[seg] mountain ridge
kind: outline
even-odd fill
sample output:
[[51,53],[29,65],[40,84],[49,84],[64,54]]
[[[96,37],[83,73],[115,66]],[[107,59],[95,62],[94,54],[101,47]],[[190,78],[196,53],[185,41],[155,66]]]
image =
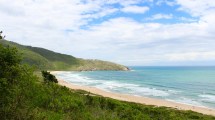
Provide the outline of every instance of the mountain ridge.
[[21,54],[22,52],[23,59],[22,63],[35,66],[37,69],[42,70],[53,70],[76,71],[93,71],[104,70],[123,71],[128,71],[129,69],[128,67],[118,64],[111,62],[94,59],[87,59],[77,58],[73,56],[55,52],[44,48],[28,46],[23,45],[10,41],[1,39],[0,42],[0,43],[4,45],[8,45],[12,47],[16,47]]

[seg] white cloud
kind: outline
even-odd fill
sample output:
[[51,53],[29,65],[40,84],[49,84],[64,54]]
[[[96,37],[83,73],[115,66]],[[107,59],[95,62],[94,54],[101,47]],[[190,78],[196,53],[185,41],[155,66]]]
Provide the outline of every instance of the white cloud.
[[165,0],[158,0],[156,3],[156,5],[160,5],[159,6],[163,4],[169,5],[170,6],[174,6],[176,4],[175,1]]
[[[85,30],[69,34],[74,37],[72,38],[77,40],[76,42],[73,41],[74,46],[77,46],[81,43],[86,43],[81,49],[82,52],[87,51],[92,51],[90,52],[98,57],[104,58],[103,54],[104,55],[111,55],[108,57],[106,57],[107,60],[118,61],[125,64],[132,64],[132,61],[140,61],[134,64],[148,64],[155,63],[159,61],[173,61],[174,55],[184,58],[188,58],[187,60],[191,60],[192,54],[186,54],[184,56],[177,53],[192,53],[206,54],[210,56],[211,51],[214,51],[215,44],[213,40],[215,36],[204,30],[208,29],[206,23],[184,23],[178,24],[166,25],[155,23],[145,23],[143,24],[127,18],[116,18],[103,23],[100,25],[92,27],[90,30]],[[204,55],[198,55],[193,59],[210,60],[214,60],[210,57],[206,57],[202,59]],[[174,61],[181,61],[181,59],[174,59]],[[200,56],[202,58],[196,58]],[[81,37],[81,35],[85,35]],[[189,59],[189,55],[191,56]],[[85,56],[84,54],[81,55]]]
[[[135,4],[142,2],[141,0],[128,1],[120,0],[113,0],[109,1],[101,0],[89,0],[85,3],[83,3],[78,0],[41,0],[36,2],[27,0],[20,1],[18,0],[1,0],[0,3],[0,29],[3,30],[9,40],[29,45],[43,47],[59,52],[73,55],[78,57],[108,60],[128,65],[157,65],[161,62],[182,61],[196,61],[199,59],[203,61],[214,60],[215,32],[215,18],[213,5],[213,1],[202,3],[203,6],[200,6],[200,2],[195,3],[195,5],[190,4],[195,0],[185,1],[177,0],[177,4],[180,5],[180,10],[182,10],[199,17],[199,21],[192,21],[188,23],[163,24],[159,23],[144,23],[135,21],[132,17],[117,17],[105,20],[93,25],[87,23],[107,16],[115,14],[121,9],[119,8],[115,8],[109,5],[116,3],[121,4],[127,12],[138,13],[145,13],[149,8],[140,7]],[[170,19],[174,16],[170,14],[157,14],[151,17],[154,19]],[[81,29],[80,27],[87,25],[88,29]]]
[[104,2],[111,3],[118,3],[123,6],[126,7],[126,6],[130,6],[135,5],[141,3],[151,3],[154,1],[152,0],[109,0]]
[[189,22],[197,22],[198,20],[191,18],[181,17],[177,18],[182,21]]
[[128,13],[140,13],[141,14],[147,12],[149,9],[149,7],[141,6],[128,6],[121,9],[121,11]]
[[179,53],[169,54],[165,56],[171,61],[197,61],[195,60],[199,61],[211,59],[209,60],[215,60],[215,51],[212,51],[208,52],[195,52],[183,53]]
[[215,10],[214,8],[215,6],[215,1],[213,0],[176,0],[177,4],[181,5],[180,6],[179,10],[185,11],[189,13],[194,16],[201,16],[209,14],[214,14]]
[[145,19],[148,20],[152,20],[165,19],[172,19],[173,17],[173,15],[171,14],[156,14],[148,18]]

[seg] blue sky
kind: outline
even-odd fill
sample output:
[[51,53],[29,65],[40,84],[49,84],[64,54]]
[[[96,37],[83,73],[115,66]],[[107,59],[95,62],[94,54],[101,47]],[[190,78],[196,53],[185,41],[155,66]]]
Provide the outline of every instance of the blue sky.
[[126,0],[21,0],[0,0],[0,29],[7,35],[7,39],[21,44],[47,48],[54,51],[71,55],[82,58],[99,59],[120,63],[126,65],[139,65],[152,66],[162,65],[179,66],[210,65],[215,65],[215,1],[213,0]]

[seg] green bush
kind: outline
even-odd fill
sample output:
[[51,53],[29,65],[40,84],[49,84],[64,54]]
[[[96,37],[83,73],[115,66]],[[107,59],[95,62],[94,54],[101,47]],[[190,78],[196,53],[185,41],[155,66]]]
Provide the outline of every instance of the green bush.
[[21,55],[18,53],[16,48],[12,48],[8,46],[4,48],[0,43],[0,94],[0,118],[5,119],[17,119],[17,116],[22,117],[20,116],[25,116],[28,111],[23,111],[22,113],[20,108],[21,108],[25,107],[25,103],[28,96],[24,95],[27,94],[29,95],[33,92],[31,91],[32,85],[32,81],[36,81],[36,77],[33,75],[33,71],[30,67],[23,65],[20,64],[21,60]]
[[58,82],[55,76],[51,74],[49,73],[51,72],[43,71],[41,72],[45,83],[54,82],[54,83],[58,83]]

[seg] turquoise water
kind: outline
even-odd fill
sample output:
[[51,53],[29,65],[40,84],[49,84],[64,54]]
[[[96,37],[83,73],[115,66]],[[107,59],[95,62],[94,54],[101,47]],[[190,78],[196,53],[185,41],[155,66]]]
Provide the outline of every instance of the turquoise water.
[[164,99],[170,101],[174,101],[180,103],[211,108],[215,108],[215,67],[130,67],[132,71],[104,71],[82,72],[61,72],[55,75],[60,79],[63,79],[74,84],[84,86],[92,86],[107,91],[119,93],[128,94],[139,96],[145,96],[153,98]]

